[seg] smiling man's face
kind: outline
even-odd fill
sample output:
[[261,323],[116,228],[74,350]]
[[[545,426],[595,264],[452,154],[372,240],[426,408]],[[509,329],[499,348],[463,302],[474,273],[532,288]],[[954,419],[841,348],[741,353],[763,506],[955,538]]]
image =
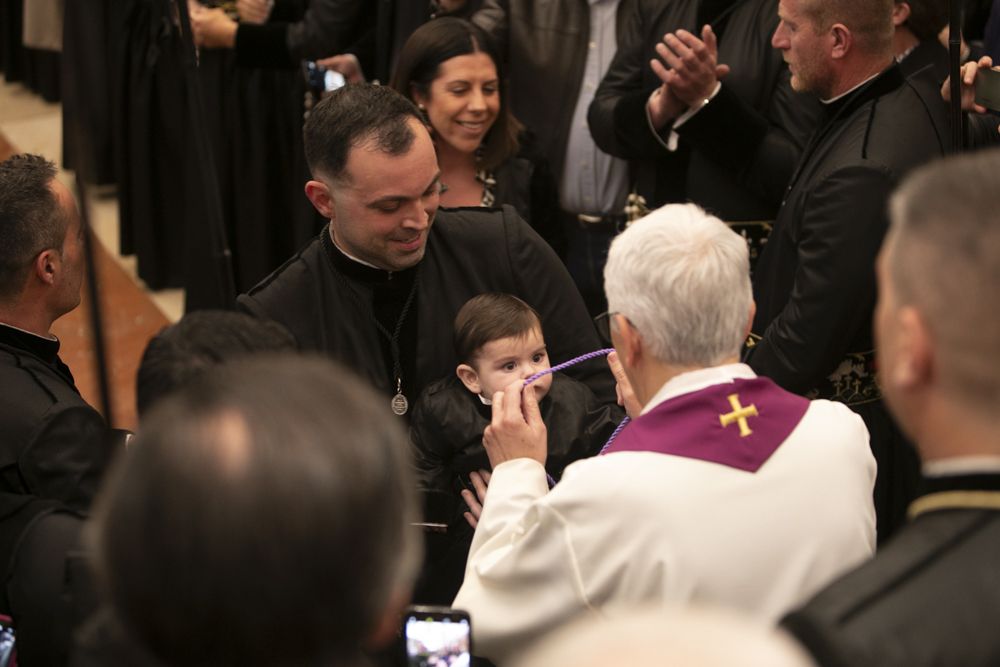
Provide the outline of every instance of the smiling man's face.
[[332,197],[331,229],[335,243],[345,252],[370,264],[389,271],[400,271],[414,266],[423,258],[428,234],[439,204],[440,188],[439,170],[434,147],[427,131],[419,121],[412,119],[408,123],[415,134],[414,142],[406,153],[394,156],[381,151],[373,142],[365,142],[351,149],[342,178],[326,185]]

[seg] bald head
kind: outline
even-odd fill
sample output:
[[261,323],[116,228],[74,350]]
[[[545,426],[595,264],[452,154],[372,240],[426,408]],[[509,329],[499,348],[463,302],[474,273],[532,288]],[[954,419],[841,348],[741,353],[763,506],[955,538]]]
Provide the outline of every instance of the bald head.
[[935,358],[934,373],[940,388],[971,409],[976,406],[986,415],[993,414],[1000,402],[1000,312],[994,306],[1000,290],[1000,221],[997,214],[996,192],[1000,186],[1000,152],[985,151],[954,157],[927,165],[910,176],[893,196],[890,206],[892,224],[883,252],[883,280],[888,280],[897,306],[912,306],[920,315],[931,336]]

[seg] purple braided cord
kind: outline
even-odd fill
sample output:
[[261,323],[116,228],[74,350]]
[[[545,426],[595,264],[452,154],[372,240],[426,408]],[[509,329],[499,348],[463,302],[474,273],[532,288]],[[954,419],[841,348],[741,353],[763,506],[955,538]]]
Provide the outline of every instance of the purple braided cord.
[[605,454],[622,430],[630,423],[631,419],[629,416],[625,416],[621,422],[616,428],[598,454],[598,456]]
[[[607,355],[614,351],[614,348],[605,348],[579,356],[550,368],[539,372],[531,376],[524,381],[524,386],[527,386],[545,375],[554,373],[582,362]],[[604,454],[613,443],[616,438],[631,420],[627,415],[616,428],[598,454],[599,455]],[[550,490],[556,485],[556,481],[551,475],[547,473],[547,479]]]
[[524,386],[528,385],[540,378],[544,376],[564,369],[587,360],[607,355],[614,351],[614,348],[606,348],[582,355],[565,362],[539,372],[531,376],[524,381]]

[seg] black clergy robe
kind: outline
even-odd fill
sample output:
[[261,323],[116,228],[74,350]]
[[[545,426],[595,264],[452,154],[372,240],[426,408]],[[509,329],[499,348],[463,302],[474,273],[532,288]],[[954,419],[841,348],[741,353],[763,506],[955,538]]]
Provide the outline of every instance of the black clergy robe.
[[[925,493],[913,506],[916,511],[925,502],[924,509],[873,560],[835,582],[800,609],[787,616],[783,623],[810,651],[821,667],[892,667],[955,666],[974,667],[1000,664],[1000,634],[996,629],[1000,611],[1000,580],[997,576],[997,564],[1000,560],[1000,475],[991,473],[925,479]],[[987,502],[964,504],[971,496],[941,496],[937,494],[976,491],[973,501],[985,498]]]
[[746,361],[756,372],[799,394],[845,402],[866,420],[879,470],[876,494],[880,541],[901,521],[918,476],[916,457],[883,407],[875,375],[872,324],[876,295],[875,260],[888,226],[887,199],[902,177],[911,169],[946,153],[948,137],[947,110],[937,91],[919,80],[906,79],[895,63],[876,78],[826,107],[827,120],[812,138],[789,185],[773,230],[756,266],[752,282],[757,309]]
[[84,511],[88,509],[114,453],[109,431],[101,415],[85,402],[76,389],[70,369],[58,358],[59,343],[4,325],[0,325],[0,428],[0,494],[32,495],[42,499],[60,501],[73,510]]
[[[429,234],[425,255],[418,266],[419,279],[408,332],[404,329],[400,342],[403,370],[403,392],[412,402],[429,383],[453,373],[458,363],[452,345],[454,316],[469,298],[485,292],[506,292],[522,298],[539,312],[551,360],[555,364],[602,347],[576,288],[554,252],[510,207],[491,209],[477,208],[439,209]],[[386,412],[396,390],[388,347],[375,325],[370,308],[374,293],[371,283],[337,273],[320,237],[314,240],[271,275],[237,301],[240,308],[256,316],[274,319],[292,331],[302,349],[328,354],[355,371],[386,396]],[[615,402],[614,381],[603,358],[574,366],[566,373],[588,385],[601,401]]]

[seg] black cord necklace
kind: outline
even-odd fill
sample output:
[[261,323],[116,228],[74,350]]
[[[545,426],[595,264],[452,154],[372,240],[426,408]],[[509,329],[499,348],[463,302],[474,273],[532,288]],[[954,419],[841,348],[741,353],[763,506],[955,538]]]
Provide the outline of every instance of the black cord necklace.
[[402,390],[402,370],[400,358],[399,339],[402,328],[416,295],[419,279],[419,268],[415,273],[413,282],[403,307],[391,333],[378,319],[375,315],[374,308],[366,304],[347,279],[335,266],[330,253],[340,251],[334,247],[330,234],[329,227],[325,227],[322,233],[324,252],[331,270],[341,281],[350,297],[361,311],[368,315],[383,338],[388,342],[393,364],[393,373],[396,392],[390,403],[393,413],[399,416],[405,415],[409,407],[409,402]]

